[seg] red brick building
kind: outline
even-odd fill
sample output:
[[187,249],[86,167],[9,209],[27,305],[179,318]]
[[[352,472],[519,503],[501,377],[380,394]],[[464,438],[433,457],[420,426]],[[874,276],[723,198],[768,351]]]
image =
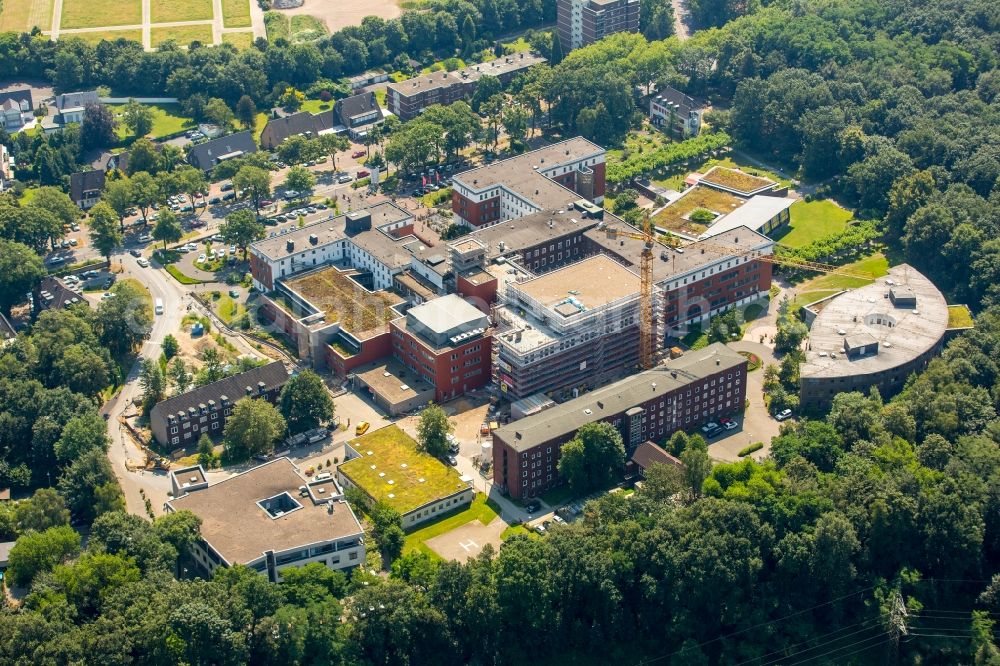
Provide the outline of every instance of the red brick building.
[[664,441],[678,430],[693,431],[708,421],[739,412],[746,398],[747,360],[721,343],[716,343],[701,350],[690,352],[659,367],[637,374],[536,414],[506,425],[493,432],[494,485],[516,499],[538,496],[560,483],[557,467],[561,446],[572,439],[581,425],[601,421],[609,422],[622,434],[628,459],[644,441]]
[[491,380],[491,335],[489,318],[480,310],[457,295],[450,294],[412,308],[405,317],[390,322],[392,354],[401,363],[435,386],[435,401],[443,402],[485,385]]
[[534,151],[461,173],[454,177],[452,208],[456,221],[477,228],[517,219],[546,210],[563,209],[580,199],[596,203],[602,202],[605,194],[605,152],[603,148],[581,137],[575,137]]

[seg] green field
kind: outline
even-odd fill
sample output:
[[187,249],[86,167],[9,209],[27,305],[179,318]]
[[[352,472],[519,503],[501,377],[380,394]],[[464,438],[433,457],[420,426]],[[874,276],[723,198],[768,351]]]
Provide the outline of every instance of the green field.
[[267,38],[270,42],[281,37],[295,43],[315,41],[324,37],[328,34],[327,28],[323,22],[314,16],[302,14],[290,17],[277,11],[267,11],[264,16]]
[[334,104],[332,101],[328,102],[325,102],[321,100],[309,99],[303,102],[300,108],[300,111],[306,111],[313,114],[318,114],[333,108]]
[[136,25],[142,22],[141,0],[124,0],[120,2],[112,0],[63,0],[60,29],[89,28],[97,28],[109,26],[128,25]]
[[213,16],[212,0],[150,0],[151,18],[152,23],[158,23],[203,20],[211,20]]
[[37,26],[44,30],[50,29],[52,21],[53,0],[1,0],[0,5],[0,32],[30,32],[33,26]]
[[223,20],[224,27],[228,28],[241,27],[249,27],[251,23],[249,0],[222,0]]
[[791,247],[800,247],[826,236],[842,232],[846,227],[853,216],[851,212],[838,206],[830,200],[816,200],[809,202],[798,200],[790,208],[790,222],[787,233],[775,239],[782,244]]
[[142,31],[139,29],[130,29],[116,30],[111,29],[107,30],[97,30],[90,32],[73,33],[62,36],[61,41],[72,38],[81,40],[89,44],[96,45],[102,41],[114,41],[119,39],[123,39],[140,43],[142,39]]
[[252,32],[237,32],[233,33],[222,33],[222,42],[225,44],[230,44],[241,50],[251,48],[253,44],[254,36]]
[[501,45],[506,48],[510,48],[515,53],[528,52],[532,49],[530,43],[525,40],[523,36],[512,42],[506,42]]
[[[832,295],[840,291],[863,286],[871,281],[866,279],[834,274],[828,274],[815,277],[796,286],[797,295],[793,302],[796,312],[798,307]],[[888,273],[889,263],[887,258],[881,253],[877,253],[858,261],[844,265],[843,269],[858,273],[871,275],[872,279],[884,276]]]
[[404,554],[414,551],[421,551],[436,559],[442,559],[425,544],[427,540],[446,533],[470,522],[477,520],[484,525],[491,523],[499,514],[499,507],[491,502],[485,494],[478,493],[468,509],[453,513],[413,532],[406,537],[403,550]]
[[[153,109],[154,115],[153,127],[150,134],[154,138],[170,135],[196,126],[193,120],[180,114],[180,104],[154,104],[149,106]],[[122,123],[121,113],[124,105],[110,105],[120,123],[117,131],[119,136],[123,139],[130,136],[130,130]],[[155,46],[156,41],[154,37],[153,41]],[[156,34],[155,28],[152,34]],[[204,26],[210,30],[209,26]]]
[[269,11],[264,14],[267,41],[272,42],[279,38],[290,39],[290,23],[288,17],[284,14],[277,11]]
[[172,40],[181,46],[187,46],[194,40],[210,46],[213,42],[212,26],[208,24],[198,25],[152,28],[150,38],[151,46],[155,47],[165,42]]

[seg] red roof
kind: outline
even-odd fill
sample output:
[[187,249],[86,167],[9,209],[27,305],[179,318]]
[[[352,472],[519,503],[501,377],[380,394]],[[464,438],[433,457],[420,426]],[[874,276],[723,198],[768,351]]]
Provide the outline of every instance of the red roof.
[[684,465],[679,459],[670,454],[661,447],[648,440],[638,447],[632,456],[632,461],[639,467],[644,470],[649,468],[653,464],[658,463],[672,465],[679,467]]

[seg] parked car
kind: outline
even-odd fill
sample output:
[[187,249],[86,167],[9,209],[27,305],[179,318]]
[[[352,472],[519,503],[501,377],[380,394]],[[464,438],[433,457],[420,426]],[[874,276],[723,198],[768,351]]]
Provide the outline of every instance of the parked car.
[[221,203],[223,199],[222,198],[221,196],[214,196],[209,199],[209,204],[213,205],[217,205]]
[[201,253],[198,258],[197,261],[199,263],[205,262],[207,257],[205,253]]
[[789,409],[785,409],[775,415],[775,419],[779,421],[783,421],[789,419],[792,415],[792,411]]
[[295,190],[287,190],[283,195],[284,199],[288,200],[292,200],[299,196],[299,192]]
[[236,198],[236,194],[234,192],[230,191],[231,192],[228,192],[222,196],[223,201],[228,201],[233,200]]
[[365,156],[367,152],[363,150],[359,150],[352,153],[352,158],[357,159]]
[[338,178],[338,183],[343,184],[348,183],[352,181],[352,177],[349,175],[343,175]]
[[533,513],[539,510],[540,506],[540,501],[536,499],[531,499],[526,502],[525,507],[528,513]]
[[220,189],[221,189],[221,191],[225,192],[233,190],[234,186],[231,182],[227,182],[222,185]]
[[370,427],[370,423],[366,421],[360,421],[356,426],[355,432],[356,436],[360,436],[367,432]]
[[448,463],[452,466],[457,466],[457,460],[455,456],[449,456],[448,459]]
[[357,178],[362,178],[367,177],[371,174],[368,170],[362,169],[357,172]]
[[534,527],[534,531],[538,534],[543,536],[546,532],[546,528],[543,524],[539,524]]
[[140,258],[137,260],[137,264],[141,267],[146,268],[150,265],[148,260],[144,258]]
[[129,255],[130,254],[134,257],[138,258],[142,256],[141,252],[138,248],[134,248],[130,250],[129,251]]
[[727,430],[733,430],[737,428],[739,424],[736,421],[730,420],[724,424],[724,428]]

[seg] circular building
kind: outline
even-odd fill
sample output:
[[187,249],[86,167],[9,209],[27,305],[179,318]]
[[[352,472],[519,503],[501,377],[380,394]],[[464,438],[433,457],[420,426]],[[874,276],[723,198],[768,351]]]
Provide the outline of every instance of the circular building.
[[943,296],[930,280],[909,265],[903,264],[890,269],[888,275],[868,285],[838,294],[804,307],[805,320],[810,326],[805,360],[800,367],[800,402],[804,408],[828,407],[837,393],[855,391],[866,392],[876,386],[884,397],[899,392],[909,374],[923,369],[932,357],[940,351],[949,323],[948,306]]

